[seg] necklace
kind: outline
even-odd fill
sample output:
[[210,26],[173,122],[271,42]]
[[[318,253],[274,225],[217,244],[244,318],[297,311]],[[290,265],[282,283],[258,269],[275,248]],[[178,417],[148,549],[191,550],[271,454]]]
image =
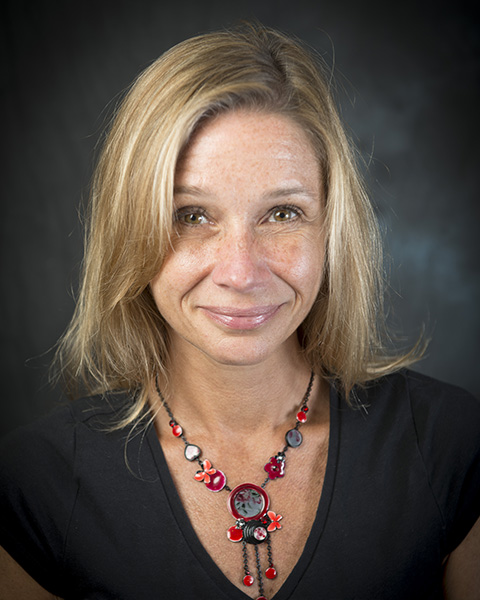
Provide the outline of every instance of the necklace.
[[202,451],[198,446],[189,442],[162,394],[158,384],[158,378],[155,378],[156,391],[170,419],[169,425],[172,429],[172,434],[183,441],[185,446],[184,455],[188,462],[197,462],[201,468],[194,475],[195,480],[202,482],[212,492],[228,491],[229,495],[227,502],[228,509],[236,523],[227,530],[227,537],[233,543],[242,543],[243,565],[243,584],[248,587],[252,586],[256,580],[249,570],[247,544],[253,545],[254,549],[259,593],[257,600],[267,600],[264,595],[263,578],[258,548],[258,544],[267,543],[268,566],[265,572],[266,579],[274,579],[278,575],[273,562],[270,534],[282,528],[281,515],[269,510],[270,500],[265,490],[268,481],[285,476],[286,453],[290,447],[297,448],[302,444],[303,438],[299,430],[300,426],[306,422],[308,409],[307,405],[315,377],[312,371],[306,391],[297,414],[295,426],[286,433],[285,438],[286,444],[280,452],[270,458],[269,462],[263,466],[268,475],[260,486],[249,483],[243,483],[232,489],[228,486],[225,474],[220,470],[214,468],[208,459],[201,459]]

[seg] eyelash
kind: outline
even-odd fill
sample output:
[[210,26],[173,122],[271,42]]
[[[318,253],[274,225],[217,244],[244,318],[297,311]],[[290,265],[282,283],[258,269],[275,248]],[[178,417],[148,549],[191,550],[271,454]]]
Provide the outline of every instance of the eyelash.
[[[294,220],[303,214],[300,208],[294,205],[287,204],[274,207],[268,214],[267,222],[275,222],[280,223],[285,222],[289,222]],[[206,212],[202,207],[188,206],[177,210],[174,215],[174,222],[185,225],[194,227],[200,224],[200,223],[189,222],[183,219],[187,217],[194,217],[192,216],[203,217],[207,222]],[[274,215],[282,212],[291,214],[290,218],[289,218],[284,221],[274,221]]]

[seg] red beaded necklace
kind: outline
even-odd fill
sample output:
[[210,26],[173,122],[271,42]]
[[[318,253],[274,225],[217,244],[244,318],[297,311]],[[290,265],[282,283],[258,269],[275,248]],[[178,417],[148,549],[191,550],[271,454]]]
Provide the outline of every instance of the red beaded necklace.
[[259,486],[249,483],[243,483],[232,489],[228,486],[225,474],[221,471],[214,468],[208,459],[201,459],[202,450],[197,446],[188,442],[181,427],[176,420],[161,392],[156,378],[155,383],[157,392],[169,417],[173,435],[185,443],[184,456],[190,462],[197,461],[201,468],[195,473],[194,478],[205,485],[211,492],[219,492],[225,489],[229,494],[227,506],[236,523],[227,530],[227,538],[233,542],[242,542],[244,576],[242,581],[245,586],[252,586],[255,580],[249,569],[247,543],[254,546],[258,585],[260,595],[256,600],[265,600],[258,545],[267,542],[268,565],[264,575],[269,579],[276,579],[277,573],[273,561],[270,534],[281,528],[281,515],[269,510],[270,500],[264,489],[269,481],[285,475],[286,453],[290,447],[298,448],[304,440],[298,428],[306,422],[308,409],[307,403],[313,386],[314,376],[312,372],[300,409],[296,416],[296,425],[285,434],[286,444],[283,449],[270,459],[264,468],[268,475],[263,483]]

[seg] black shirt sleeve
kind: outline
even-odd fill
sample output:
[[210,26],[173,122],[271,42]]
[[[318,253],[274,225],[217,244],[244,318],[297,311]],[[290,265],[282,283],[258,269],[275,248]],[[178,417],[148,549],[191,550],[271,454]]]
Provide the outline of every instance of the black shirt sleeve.
[[58,594],[62,587],[62,568],[65,534],[68,528],[69,520],[75,502],[76,486],[74,476],[75,454],[75,425],[68,406],[53,413],[34,425],[22,428],[7,436],[2,442],[0,449],[0,545],[41,585],[51,592]]
[[423,459],[428,480],[442,516],[445,533],[445,546],[446,554],[451,553],[464,539],[480,515],[480,402],[466,391],[447,384],[440,384],[434,380],[410,371],[407,376],[409,381],[410,401],[419,450]]

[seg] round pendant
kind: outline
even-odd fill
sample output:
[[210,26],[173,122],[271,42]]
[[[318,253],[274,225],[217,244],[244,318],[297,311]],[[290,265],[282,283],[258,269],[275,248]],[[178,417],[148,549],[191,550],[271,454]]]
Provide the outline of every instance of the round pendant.
[[210,482],[205,484],[210,491],[217,492],[222,491],[226,484],[226,477],[222,471],[217,470],[210,478]]
[[179,437],[182,435],[183,431],[181,426],[177,424],[172,427],[172,432],[175,437]]
[[277,573],[276,569],[272,566],[270,566],[270,567],[266,569],[265,574],[268,579],[273,579],[277,577]]
[[302,435],[297,429],[290,429],[285,436],[286,441],[289,446],[295,448],[301,445],[303,440]]
[[243,531],[242,529],[237,527],[238,526],[231,526],[227,531],[227,536],[230,541],[235,542],[240,542],[243,538]]
[[265,515],[269,506],[269,498],[265,491],[260,487],[249,483],[245,483],[238,486],[231,491],[228,498],[227,505],[230,512],[235,519],[243,519],[247,521],[259,519]]
[[247,543],[256,545],[261,543],[267,540],[269,536],[267,529],[262,521],[252,520],[247,523],[243,531],[243,538]]
[[296,418],[298,422],[303,424],[304,423],[307,421],[307,416],[305,412],[303,411],[299,411],[296,416]]

